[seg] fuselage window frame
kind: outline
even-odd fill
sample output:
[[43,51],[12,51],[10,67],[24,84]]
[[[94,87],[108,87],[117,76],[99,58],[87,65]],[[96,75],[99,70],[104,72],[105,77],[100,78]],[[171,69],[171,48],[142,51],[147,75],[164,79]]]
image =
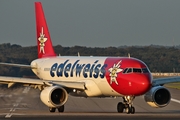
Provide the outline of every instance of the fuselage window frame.
[[123,72],[123,74],[137,73],[141,74],[144,73],[149,73],[149,70],[146,68],[133,68],[129,67],[131,68],[125,68]]

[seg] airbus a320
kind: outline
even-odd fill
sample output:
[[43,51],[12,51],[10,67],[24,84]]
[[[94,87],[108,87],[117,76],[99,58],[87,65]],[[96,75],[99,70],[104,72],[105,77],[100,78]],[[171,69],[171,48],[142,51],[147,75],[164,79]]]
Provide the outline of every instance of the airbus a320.
[[0,76],[0,83],[8,84],[8,87],[10,87],[16,83],[21,83],[29,86],[41,90],[40,97],[41,101],[48,107],[50,112],[55,112],[56,108],[60,112],[64,112],[65,107],[64,106],[66,103],[69,95],[84,97],[122,97],[123,101],[117,104],[117,112],[121,113],[125,111],[126,113],[131,114],[135,114],[135,107],[133,107],[133,101],[135,97],[139,96],[144,95],[144,99],[150,106],[155,107],[164,107],[168,105],[171,99],[170,91],[161,85],[172,82],[179,82],[180,78],[178,77],[171,78],[153,79],[150,71],[146,64],[142,61],[138,59],[130,57],[101,57],[73,56],[57,56],[53,48],[50,36],[46,22],[41,2],[35,2],[36,23],[37,39],[36,37],[38,53],[38,58],[34,60],[28,65],[8,63],[0,63],[2,65],[6,65],[22,67],[30,68],[36,75],[39,79]]

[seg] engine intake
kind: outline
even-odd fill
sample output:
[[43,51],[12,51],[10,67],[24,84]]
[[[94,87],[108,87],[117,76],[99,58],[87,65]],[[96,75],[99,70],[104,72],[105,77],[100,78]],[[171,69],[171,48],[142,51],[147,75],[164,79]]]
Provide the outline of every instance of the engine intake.
[[170,92],[165,87],[161,86],[157,86],[152,88],[151,89],[151,90],[144,95],[144,98],[145,100],[150,106],[158,108],[156,107],[164,107],[168,105],[170,101],[171,97]]
[[40,97],[41,101],[46,105],[49,107],[59,107],[65,104],[68,98],[68,95],[65,89],[59,86],[53,86],[51,87],[47,87],[41,92]]

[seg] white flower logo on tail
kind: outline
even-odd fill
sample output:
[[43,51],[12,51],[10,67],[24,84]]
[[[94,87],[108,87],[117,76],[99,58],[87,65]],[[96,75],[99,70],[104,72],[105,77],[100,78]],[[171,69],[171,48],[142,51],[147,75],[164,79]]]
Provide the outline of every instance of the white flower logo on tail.
[[110,75],[109,74],[110,78],[110,84],[112,84],[112,82],[115,82],[117,86],[118,84],[118,83],[116,79],[117,78],[117,74],[122,71],[124,70],[120,68],[121,65],[119,64],[123,61],[119,61],[118,63],[113,65],[114,66],[109,69]]
[[44,48],[45,44],[44,44],[47,40],[47,38],[45,38],[45,34],[43,32],[43,26],[42,28],[42,32],[41,30],[40,37],[38,39],[40,43],[39,46],[40,44],[40,53],[43,52],[41,53],[45,54]]

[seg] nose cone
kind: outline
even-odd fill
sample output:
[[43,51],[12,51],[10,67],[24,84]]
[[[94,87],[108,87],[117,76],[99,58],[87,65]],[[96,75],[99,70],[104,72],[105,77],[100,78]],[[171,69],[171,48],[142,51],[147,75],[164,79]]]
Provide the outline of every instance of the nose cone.
[[142,95],[149,91],[150,87],[151,89],[152,78],[150,74],[150,73],[146,74],[134,74],[126,76],[124,80],[123,79],[123,83],[120,87],[119,85],[119,93],[120,93],[124,95],[133,95],[137,96]]
[[142,75],[138,77],[137,76],[137,80],[136,78],[134,82],[134,88],[133,86],[134,90],[134,95],[142,95],[146,93],[148,90],[149,92],[150,87],[151,89],[152,82],[152,78],[150,74],[146,74]]

